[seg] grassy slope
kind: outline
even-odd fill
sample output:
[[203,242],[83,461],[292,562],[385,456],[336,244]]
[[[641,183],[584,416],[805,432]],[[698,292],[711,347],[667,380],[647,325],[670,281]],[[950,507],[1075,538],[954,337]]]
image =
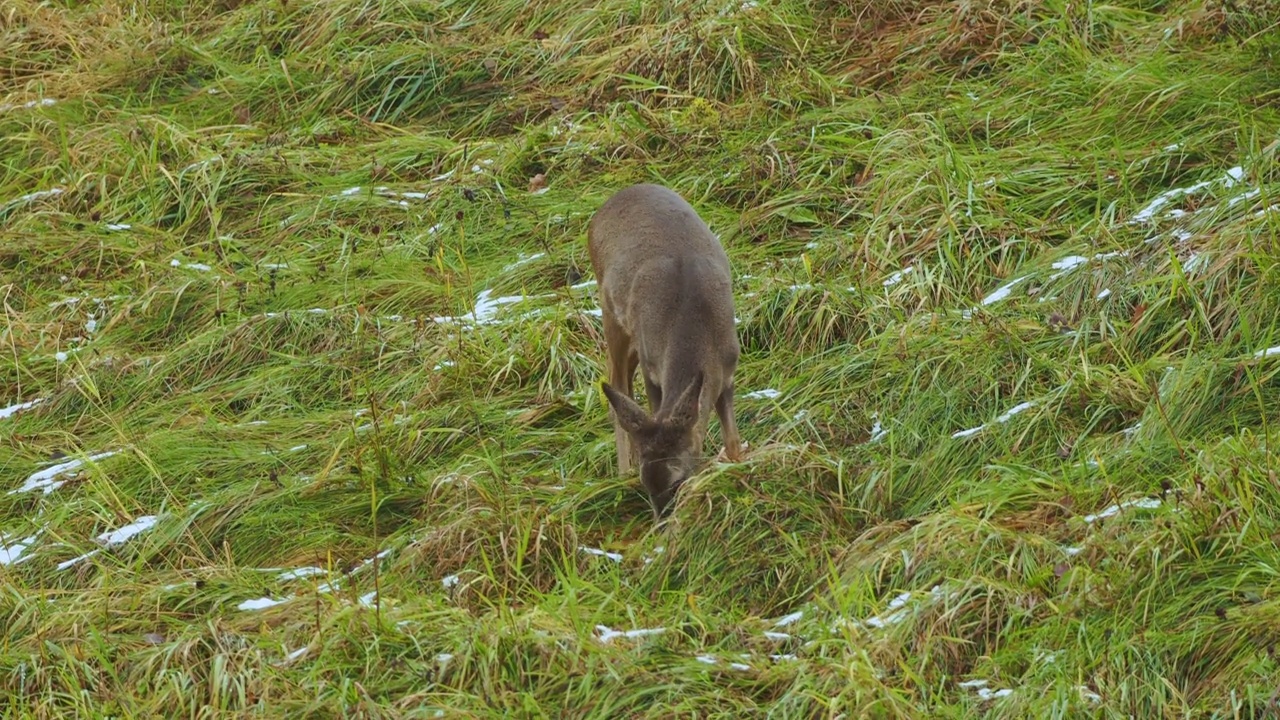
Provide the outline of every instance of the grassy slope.
[[[0,200],[0,405],[44,399],[0,422],[0,473],[13,488],[58,457],[113,451],[53,491],[0,494],[1,559],[0,600],[0,694],[12,715],[286,715],[616,717],[969,717],[1261,717],[1272,711],[1280,627],[1280,485],[1274,453],[1280,357],[1256,354],[1280,343],[1279,201],[1275,7],[1123,0],[1117,4],[995,1],[864,4],[775,0],[693,3],[358,0],[59,4],[13,0],[3,16]],[[603,354],[583,236],[589,215],[610,192],[640,179],[668,183],[691,199],[725,241],[738,276],[740,424],[754,451],[744,464],[715,466],[685,489],[671,524],[655,532],[635,480],[612,477],[612,437],[599,389]],[[471,312],[481,291],[524,296],[475,328],[431,320]],[[141,516],[158,516],[155,527],[59,570]],[[664,634],[602,642],[598,627],[666,629]],[[1205,182],[1146,217],[1140,211],[1165,190]],[[237,607],[260,596],[288,601],[259,611]],[[980,301],[1022,277],[1004,300]],[[538,172],[550,190],[528,192]]]

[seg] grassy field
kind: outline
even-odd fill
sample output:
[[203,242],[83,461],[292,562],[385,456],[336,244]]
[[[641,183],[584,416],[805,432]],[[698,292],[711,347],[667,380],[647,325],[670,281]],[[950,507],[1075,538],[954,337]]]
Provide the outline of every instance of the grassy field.
[[[1280,715],[1280,425],[1280,6],[1272,0],[705,1],[207,0],[72,3],[5,0],[0,14],[0,698],[3,717],[1060,718],[1260,718]],[[614,191],[638,181],[665,183],[690,199],[726,245],[734,270],[739,329],[738,422],[751,451],[741,464],[714,464],[683,488],[670,522],[656,529],[636,477],[619,478],[603,393],[604,351],[584,232],[591,213]]]

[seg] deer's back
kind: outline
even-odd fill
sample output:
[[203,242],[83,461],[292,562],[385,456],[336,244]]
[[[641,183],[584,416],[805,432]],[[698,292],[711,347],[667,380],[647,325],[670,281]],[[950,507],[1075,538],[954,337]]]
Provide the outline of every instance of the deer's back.
[[[692,207],[675,192],[657,185],[641,184],[621,190],[604,203],[591,221],[588,232],[591,259],[602,286],[620,289],[635,282],[660,283],[665,277],[675,281],[671,271],[678,270],[680,283],[717,286],[730,281],[728,259],[719,241]],[[699,289],[684,287],[686,291]]]

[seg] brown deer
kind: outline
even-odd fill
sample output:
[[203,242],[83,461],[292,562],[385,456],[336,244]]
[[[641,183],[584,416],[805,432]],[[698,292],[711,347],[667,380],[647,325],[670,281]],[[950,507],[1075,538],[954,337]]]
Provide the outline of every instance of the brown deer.
[[[727,457],[735,462],[741,459],[741,445],[733,413],[733,378],[740,352],[735,326],[730,267],[723,247],[694,209],[679,194],[658,185],[641,184],[622,189],[605,202],[593,217],[588,228],[589,254],[598,286],[609,367],[609,381],[601,383],[612,410],[619,474],[628,474],[638,454],[641,481],[648,493],[656,520],[664,518],[680,485],[697,470],[712,406],[720,419]],[[646,412],[632,399],[633,377],[639,365],[652,415]]]

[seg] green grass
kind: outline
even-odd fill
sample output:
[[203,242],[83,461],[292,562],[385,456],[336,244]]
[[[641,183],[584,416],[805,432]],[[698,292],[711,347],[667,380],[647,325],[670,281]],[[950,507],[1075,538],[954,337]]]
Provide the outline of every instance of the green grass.
[[[1261,718],[1275,716],[1280,628],[1280,426],[1280,264],[1279,14],[1273,3],[890,2],[877,5],[780,0],[693,3],[322,0],[57,4],[15,0],[3,11],[0,83],[0,407],[38,400],[0,423],[0,707],[6,717],[1050,717]],[[732,263],[743,356],[736,379],[746,461],[712,466],[683,489],[669,523],[656,529],[636,477],[618,478],[601,381],[605,355],[584,236],[591,213],[613,192],[634,181],[664,182],[690,199],[725,243]],[[46,467],[109,452],[29,492],[13,492]],[[98,540],[149,515],[155,524],[113,545]]]

